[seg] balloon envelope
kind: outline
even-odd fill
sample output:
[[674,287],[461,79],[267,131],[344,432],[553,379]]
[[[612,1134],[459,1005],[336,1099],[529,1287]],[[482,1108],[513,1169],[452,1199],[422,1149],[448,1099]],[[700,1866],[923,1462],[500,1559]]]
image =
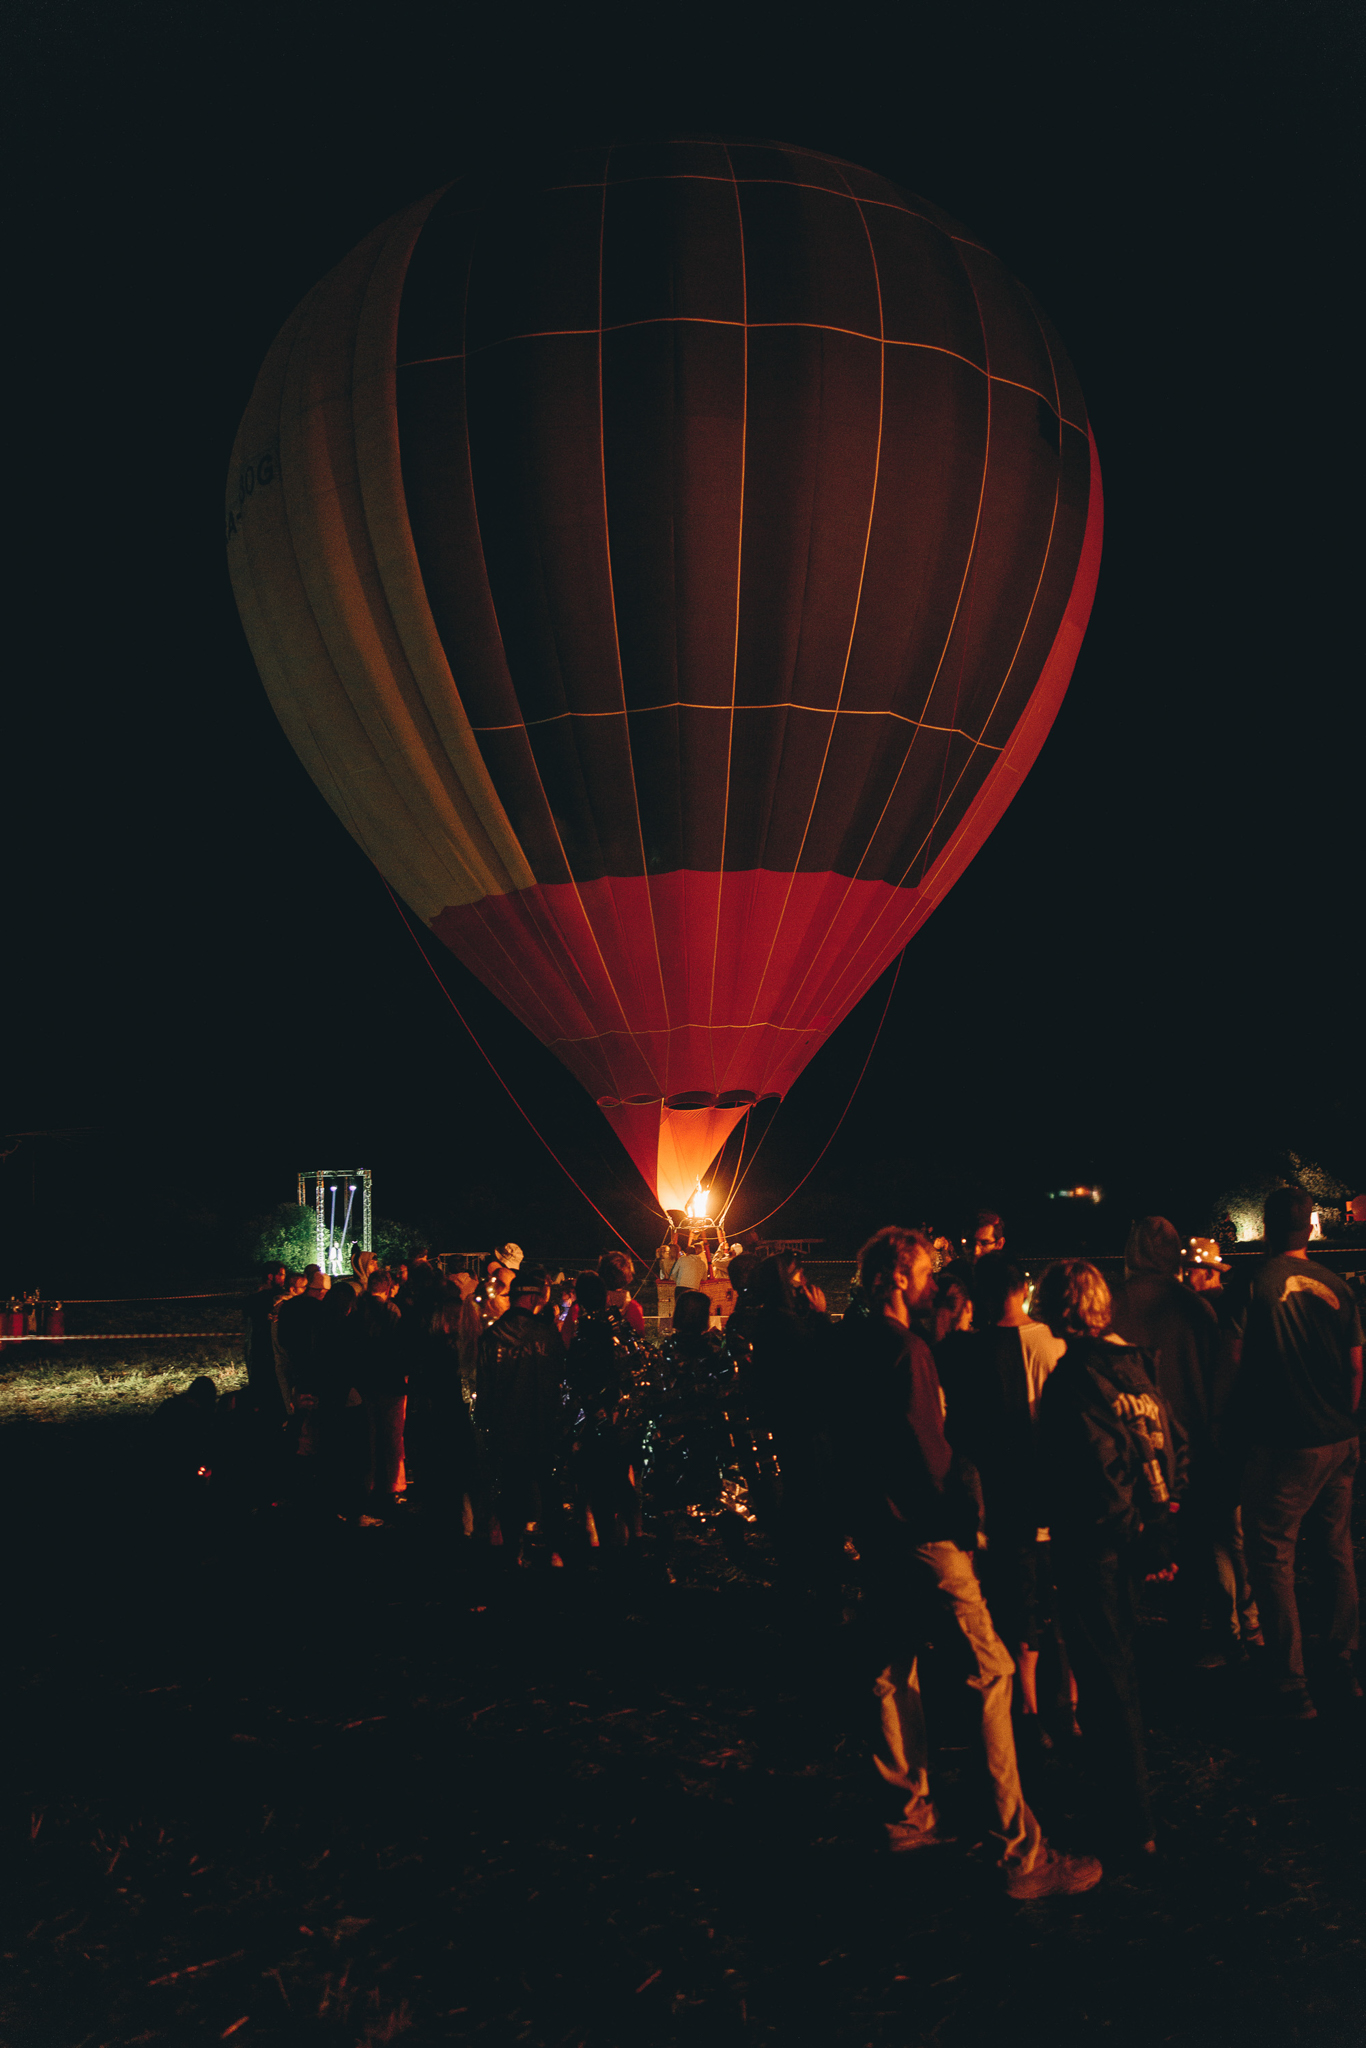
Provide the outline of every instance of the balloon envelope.
[[1070,678],[1098,576],[1102,493],[1076,375],[1040,311],[994,257],[938,210],[873,173],[798,148],[710,140],[559,149],[498,164],[413,205],[375,231],[307,296],[275,341],[239,431],[228,487],[227,542],[236,599],[266,686],[291,742],[345,826],[414,910],[591,1091],[666,1207],[680,1207],[748,1104],[782,1093],[938,902],[989,833],[1036,756]]

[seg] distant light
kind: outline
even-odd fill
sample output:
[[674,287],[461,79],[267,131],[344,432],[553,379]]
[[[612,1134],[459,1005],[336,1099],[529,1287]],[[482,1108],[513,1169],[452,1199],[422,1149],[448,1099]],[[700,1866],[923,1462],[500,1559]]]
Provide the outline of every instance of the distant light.
[[1078,1186],[1049,1192],[1048,1198],[1073,1201],[1085,1201],[1094,1205],[1100,1203],[1104,1198],[1103,1189],[1099,1187]]
[[1234,1226],[1238,1242],[1254,1242],[1261,1239],[1263,1232],[1263,1220],[1260,1206],[1254,1207],[1250,1204],[1234,1202],[1229,1207],[1229,1216]]

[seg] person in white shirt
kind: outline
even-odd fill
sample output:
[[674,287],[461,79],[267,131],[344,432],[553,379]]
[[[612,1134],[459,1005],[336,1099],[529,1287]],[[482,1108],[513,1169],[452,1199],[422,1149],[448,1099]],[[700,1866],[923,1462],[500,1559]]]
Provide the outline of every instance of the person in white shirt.
[[689,1234],[686,1250],[681,1250],[669,1274],[676,1288],[685,1291],[701,1292],[709,1274],[709,1265],[704,1242],[696,1231]]
[[1024,1732],[1045,1748],[1052,1745],[1039,1717],[1037,1681],[1042,1613],[1047,1613],[1046,1589],[1049,1572],[1049,1532],[1044,1523],[1037,1449],[1037,1408],[1044,1385],[1066,1348],[1065,1341],[1027,1314],[1029,1283],[1023,1271],[997,1252],[977,1259],[971,1274],[974,1326],[971,1334],[954,1334],[936,1346],[936,1360],[945,1394],[947,1435],[956,1452],[975,1469],[980,1487],[988,1547],[979,1563],[992,1618],[1016,1661],[1019,1673]]

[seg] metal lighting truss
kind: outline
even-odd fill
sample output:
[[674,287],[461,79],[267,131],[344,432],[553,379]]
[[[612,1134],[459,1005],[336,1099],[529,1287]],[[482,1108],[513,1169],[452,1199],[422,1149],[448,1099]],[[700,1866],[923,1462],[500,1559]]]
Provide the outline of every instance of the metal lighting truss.
[[[307,1206],[307,1182],[314,1182],[315,1234],[315,1261],[322,1270],[335,1275],[343,1270],[341,1262],[348,1235],[352,1205],[358,1183],[362,1193],[362,1246],[368,1252],[372,1250],[372,1169],[309,1169],[298,1173],[298,1203],[301,1208]],[[339,1186],[345,1188],[347,1198],[341,1229],[337,1230],[336,1197]],[[332,1198],[330,1206],[327,1199],[329,1192]]]

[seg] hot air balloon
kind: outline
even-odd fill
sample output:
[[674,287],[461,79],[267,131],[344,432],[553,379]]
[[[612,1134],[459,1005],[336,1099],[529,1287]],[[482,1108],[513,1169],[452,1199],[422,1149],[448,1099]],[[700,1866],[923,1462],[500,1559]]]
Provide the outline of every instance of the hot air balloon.
[[226,538],[234,590],[254,656],[284,730],[335,813],[410,907],[592,1093],[665,1209],[681,1209],[746,1108],[784,1091],[938,903],[988,835],[1037,755],[1071,676],[1099,573],[1101,494],[1095,448],[1074,370],[1032,298],[976,239],[932,206],[873,172],[795,146],[687,139],[516,151],[409,207],[369,235],[298,307],[270,350],[239,431],[228,486]]

